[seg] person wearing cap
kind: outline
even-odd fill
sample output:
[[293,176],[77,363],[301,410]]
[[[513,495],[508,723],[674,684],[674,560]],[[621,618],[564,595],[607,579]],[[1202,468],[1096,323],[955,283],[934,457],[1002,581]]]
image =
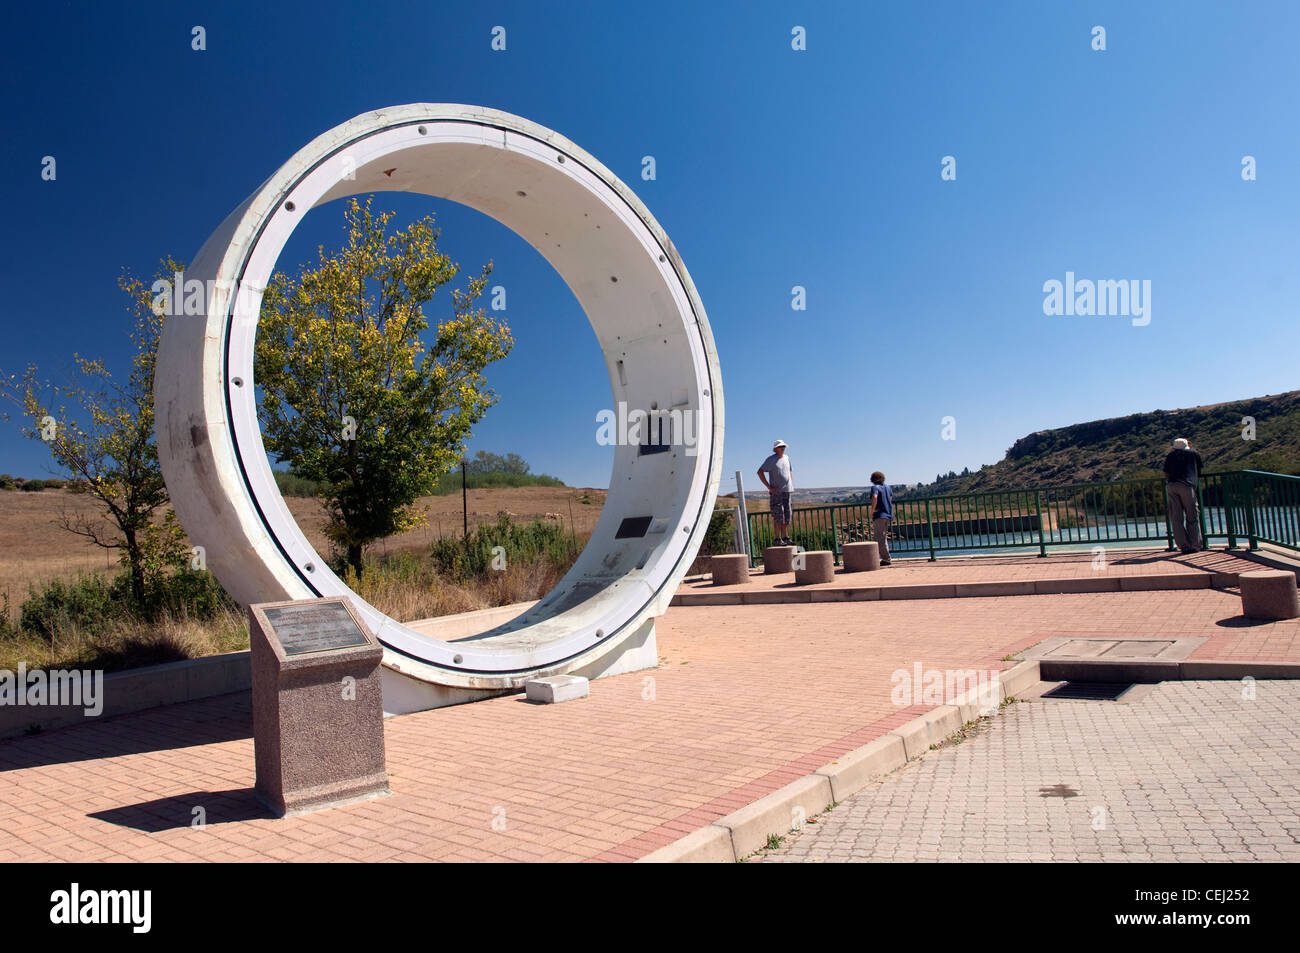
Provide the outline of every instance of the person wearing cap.
[[767,457],[758,470],[758,477],[769,492],[770,508],[776,536],[774,545],[794,545],[787,535],[792,518],[790,498],[793,487],[792,466],[789,458],[786,454],[787,444],[782,440],[777,439],[773,445],[773,453]]
[[1204,464],[1200,454],[1191,449],[1188,441],[1182,437],[1174,440],[1174,448],[1165,458],[1163,470],[1167,480],[1167,496],[1168,518],[1175,543],[1184,554],[1200,551],[1203,547],[1199,523],[1200,514],[1197,499],[1198,480]]

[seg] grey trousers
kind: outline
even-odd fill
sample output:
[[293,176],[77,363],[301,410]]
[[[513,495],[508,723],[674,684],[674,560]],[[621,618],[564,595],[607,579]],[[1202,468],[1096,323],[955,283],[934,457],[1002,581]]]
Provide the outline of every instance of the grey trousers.
[[878,546],[878,551],[881,563],[888,563],[890,559],[887,536],[891,521],[889,518],[878,517],[872,520],[874,539]]
[[1185,483],[1167,482],[1168,517],[1173,537],[1178,548],[1184,552],[1199,551],[1202,547],[1199,523],[1199,507],[1197,501],[1195,488]]

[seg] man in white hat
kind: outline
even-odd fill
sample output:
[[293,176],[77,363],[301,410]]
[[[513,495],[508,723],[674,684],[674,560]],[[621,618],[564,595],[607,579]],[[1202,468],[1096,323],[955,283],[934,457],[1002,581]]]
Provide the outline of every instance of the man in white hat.
[[1188,441],[1182,437],[1174,440],[1174,448],[1166,457],[1163,468],[1167,481],[1168,518],[1175,543],[1184,554],[1200,551],[1203,547],[1199,523],[1199,508],[1197,500],[1198,479],[1204,465],[1203,460],[1197,452],[1191,449]]
[[759,479],[769,491],[771,513],[776,537],[774,545],[794,545],[787,535],[792,518],[790,497],[793,486],[792,466],[789,458],[786,454],[787,443],[779,439],[774,442],[772,454],[768,456],[758,470]]

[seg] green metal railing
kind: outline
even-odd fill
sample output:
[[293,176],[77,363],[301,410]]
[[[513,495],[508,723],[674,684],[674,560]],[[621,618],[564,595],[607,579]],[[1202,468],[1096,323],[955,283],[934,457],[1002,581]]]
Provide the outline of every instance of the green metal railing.
[[[1104,545],[1114,543],[1162,543],[1171,550],[1175,547],[1168,519],[1165,480],[1152,478],[893,500],[894,516],[890,529],[890,550],[895,553],[926,553],[933,560],[938,552],[963,550],[1034,549],[1044,556],[1050,546]],[[1201,529],[1204,539],[1226,538],[1230,548],[1244,540],[1254,550],[1261,541],[1300,551],[1300,478],[1252,470],[1202,474],[1199,488]],[[806,550],[831,550],[838,564],[843,543],[873,539],[868,504],[830,504],[794,509],[788,536]],[[770,512],[748,513],[752,561],[775,540]]]
[[1238,540],[1245,539],[1250,549],[1257,549],[1260,541],[1294,550],[1300,550],[1300,477],[1244,469],[1221,475],[1221,481],[1212,496],[1208,487],[1202,489],[1202,522],[1208,536],[1227,536],[1230,547],[1235,547]]

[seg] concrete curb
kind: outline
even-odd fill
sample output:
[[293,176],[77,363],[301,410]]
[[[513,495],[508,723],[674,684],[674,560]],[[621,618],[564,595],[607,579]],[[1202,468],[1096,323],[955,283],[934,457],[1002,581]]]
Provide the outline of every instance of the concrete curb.
[[834,801],[839,802],[861,790],[874,779],[892,771],[907,761],[904,744],[898,735],[890,733],[844,755],[813,773],[827,777],[830,782]]
[[1218,572],[1181,572],[1128,576],[1075,577],[1054,579],[986,581],[979,582],[867,586],[863,585],[837,586],[833,588],[787,588],[751,591],[678,592],[671,601],[670,606],[700,606],[782,604],[910,599],[968,598],[1051,594],[1230,588],[1238,586],[1238,574]]
[[961,709],[954,705],[941,705],[889,733],[902,740],[907,761],[915,760],[923,756],[931,746],[961,727]]
[[151,708],[251,689],[251,673],[248,650],[111,673],[103,676],[102,693],[103,711],[93,718],[85,714],[84,706],[49,705],[35,706],[0,706],[0,738],[21,736],[35,729],[44,730],[94,722],[105,718]]
[[799,779],[720,819],[711,825],[729,831],[734,857],[739,858],[747,856],[765,845],[769,834],[789,831],[795,822],[802,823],[802,819],[825,811],[834,800],[829,779],[821,775],[811,774]]
[[[963,715],[977,704],[977,690],[973,689],[956,698],[955,704],[941,705],[750,804],[635,861],[639,863],[735,862],[764,847],[770,834],[782,835],[793,829],[793,825],[864,789],[869,783],[928,753],[931,744],[937,743],[964,725]],[[999,680],[1001,701],[1040,681],[1039,662],[1031,659],[1001,673]]]
[[730,829],[712,824],[695,831],[634,862],[639,863],[730,863],[736,860]]

